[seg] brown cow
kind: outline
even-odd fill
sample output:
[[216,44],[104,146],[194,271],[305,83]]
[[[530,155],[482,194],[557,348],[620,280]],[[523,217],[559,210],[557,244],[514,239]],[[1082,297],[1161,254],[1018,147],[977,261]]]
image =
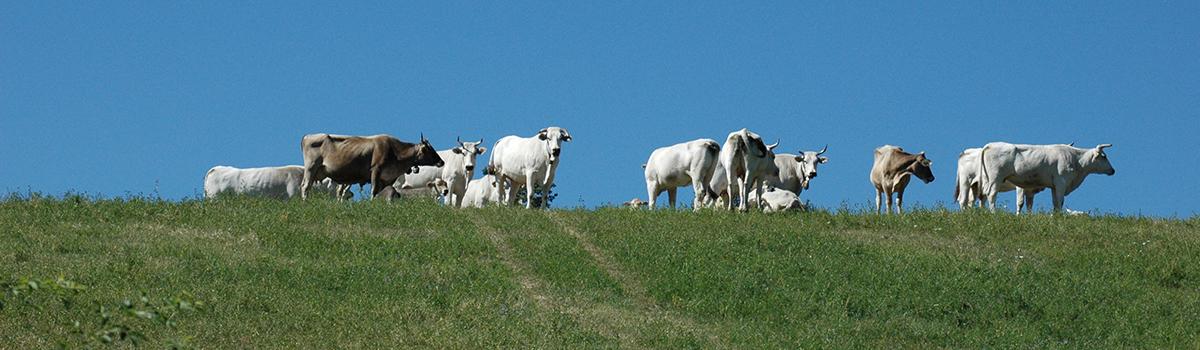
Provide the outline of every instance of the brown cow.
[[877,213],[883,213],[881,206],[884,196],[886,195],[887,210],[891,212],[892,202],[892,194],[897,193],[895,209],[896,213],[902,213],[902,207],[904,191],[910,179],[910,175],[915,175],[926,183],[932,182],[934,178],[930,168],[932,162],[926,158],[924,152],[915,155],[905,152],[900,147],[886,145],[876,149],[874,153],[874,163],[870,174],[870,178],[876,190],[876,205]]
[[301,146],[305,170],[301,195],[306,199],[307,191],[313,182],[328,178],[340,184],[371,183],[373,197],[392,185],[400,176],[414,167],[424,165],[443,166],[444,162],[422,134],[419,144],[406,143],[388,135],[358,136],[335,135],[320,133],[304,135]]

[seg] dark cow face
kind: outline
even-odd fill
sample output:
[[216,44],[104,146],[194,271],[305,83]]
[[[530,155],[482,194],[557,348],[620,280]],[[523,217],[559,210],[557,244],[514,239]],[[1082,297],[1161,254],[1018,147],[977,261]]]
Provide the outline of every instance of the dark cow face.
[[1115,170],[1111,164],[1104,150],[1104,149],[1113,146],[1110,144],[1101,144],[1088,152],[1089,154],[1084,156],[1086,157],[1090,156],[1090,161],[1086,166],[1089,173],[1098,173],[1108,175],[1110,176],[1115,174]]
[[924,182],[927,183],[934,181],[934,176],[931,169],[932,162],[926,157],[923,151],[916,156],[915,160],[910,166],[908,170],[913,174]]
[[803,189],[808,189],[810,181],[818,175],[817,169],[819,164],[827,163],[828,158],[820,155],[827,151],[827,145],[822,150],[817,152],[807,151],[799,151],[800,155],[796,156],[795,159],[799,164],[797,168],[798,176],[802,182],[801,184]]
[[444,162],[432,145],[422,135],[420,143],[417,146],[418,148],[415,161],[413,166],[433,166],[440,167],[444,166]]
[[463,163],[464,169],[468,174],[472,174],[476,164],[476,157],[486,152],[487,148],[479,145],[483,143],[483,139],[481,139],[477,142],[462,142],[459,138],[458,142],[459,146],[451,150],[455,153],[464,156],[464,161]]
[[555,127],[549,127],[539,131],[537,138],[543,142],[551,162],[557,161],[560,155],[562,142],[570,142],[572,139],[566,129]]

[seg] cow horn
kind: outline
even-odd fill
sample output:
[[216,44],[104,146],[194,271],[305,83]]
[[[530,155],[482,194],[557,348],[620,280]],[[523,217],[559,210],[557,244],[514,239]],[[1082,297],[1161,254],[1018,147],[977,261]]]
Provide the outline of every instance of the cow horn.
[[459,136],[460,137],[456,137],[456,141],[459,145],[463,145],[462,140],[461,142],[461,137]]
[[816,154],[819,155],[820,155],[826,152],[828,147],[828,145],[826,145]]
[[1073,147],[1074,147],[1075,143],[1076,142],[1072,142],[1068,144],[1068,146]]
[[1102,145],[1098,145],[1097,148],[1103,150],[1104,148],[1108,148],[1114,146],[1111,144],[1100,144]]
[[774,144],[768,145],[766,146],[768,150],[771,150],[775,148],[779,145],[780,141],[778,138],[777,140]]
[[425,140],[425,139],[423,135],[423,131],[421,134],[420,132],[420,139],[423,143]]
[[483,144],[484,140],[482,137],[478,142],[481,146]]

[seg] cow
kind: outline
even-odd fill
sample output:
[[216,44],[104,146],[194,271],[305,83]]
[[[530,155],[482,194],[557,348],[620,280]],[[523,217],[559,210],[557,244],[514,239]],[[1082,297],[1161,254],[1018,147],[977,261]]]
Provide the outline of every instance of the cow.
[[372,197],[378,194],[415,166],[430,165],[443,166],[444,162],[429,142],[422,135],[418,144],[403,142],[388,135],[360,136],[335,135],[319,133],[302,136],[301,148],[305,169],[301,194],[306,200],[308,190],[314,182],[329,178],[340,184],[354,184],[368,182],[372,185]]
[[[304,171],[304,167],[297,165],[286,166],[253,168],[240,169],[228,166],[215,166],[207,171],[204,181],[205,197],[211,199],[223,193],[286,199],[300,195]],[[321,192],[336,195],[337,185],[328,178],[315,184],[316,188]],[[354,194],[348,193],[345,198],[350,198]]]
[[809,151],[798,151],[799,155],[786,154],[776,154],[775,159],[775,164],[779,169],[778,176],[769,178],[767,182],[769,186],[790,191],[798,195],[804,190],[809,188],[810,181],[818,175],[817,169],[818,165],[826,163],[829,159],[821,155],[827,151],[827,144],[824,148],[817,152]]
[[1061,213],[1066,196],[1078,188],[1089,174],[1103,174],[1111,176],[1116,173],[1103,149],[1113,146],[1109,144],[1102,144],[1090,149],[1079,148],[1067,145],[1031,145],[994,142],[986,145],[980,150],[979,169],[979,181],[981,194],[986,197],[990,209],[994,212],[996,196],[1007,183],[1022,188],[1050,188],[1053,198],[1053,210]]
[[526,187],[526,208],[532,208],[534,195],[539,189],[544,196],[549,195],[560,160],[562,142],[569,142],[573,139],[566,129],[551,126],[540,130],[535,136],[526,138],[512,135],[500,139],[493,146],[489,165],[495,172],[499,186],[509,185],[506,191],[501,191],[501,203],[512,206],[516,201],[516,194],[520,188]]
[[448,194],[444,197],[446,205],[457,207],[461,205],[463,195],[466,191],[467,186],[473,177],[477,156],[485,152],[488,148],[480,146],[484,139],[474,142],[464,142],[457,138],[458,146],[447,150],[438,151],[438,155],[445,161],[445,166],[440,167],[430,166],[420,166],[415,174],[405,175],[403,183],[399,186],[403,189],[408,189],[426,187],[437,179],[444,180],[448,187]]
[[934,176],[930,168],[932,164],[931,160],[927,159],[923,151],[915,155],[906,152],[898,146],[884,145],[874,150],[874,162],[870,174],[870,179],[876,190],[876,205],[877,213],[883,213],[883,199],[886,195],[887,212],[892,212],[892,194],[896,193],[895,212],[902,213],[903,196],[910,179],[910,175],[914,175],[926,183],[934,182]]
[[762,195],[760,202],[758,196],[753,192],[748,195],[748,202],[753,203],[761,202],[761,206],[764,213],[770,213],[787,211],[792,210],[802,210],[806,207],[800,202],[798,195],[794,192],[788,190],[780,189],[773,187],[768,187]]
[[707,198],[716,198],[716,193],[708,186],[714,173],[720,148],[716,141],[709,139],[699,139],[656,149],[643,166],[649,201],[648,208],[655,208],[656,199],[663,191],[667,192],[671,208],[675,208],[677,188],[683,186],[692,185],[695,194],[693,205],[693,210],[697,211],[701,209]]
[[482,208],[491,203],[499,203],[500,189],[501,184],[499,184],[494,174],[494,169],[489,166],[482,171],[484,175],[480,178],[471,180],[468,184],[464,196],[464,198],[460,205],[461,208]]
[[[978,161],[981,148],[970,148],[963,151],[959,156],[954,197],[962,210],[970,206],[979,206],[986,201],[981,193],[978,176],[979,166]],[[1045,188],[1023,189],[1006,182],[997,190],[1000,192],[1017,191],[1017,213],[1021,214],[1022,210],[1032,213],[1034,196]]]
[[634,198],[622,203],[620,206],[635,209],[637,209],[647,205],[647,202],[643,201],[639,198]]
[[[745,199],[748,192],[754,187],[761,195],[763,182],[778,175],[779,170],[774,161],[775,157],[773,150],[780,144],[765,145],[760,136],[743,128],[728,135],[718,157],[719,167],[724,173],[724,187],[727,193],[721,197],[728,209],[733,210],[733,198]],[[746,200],[739,200],[739,211],[748,211]]]

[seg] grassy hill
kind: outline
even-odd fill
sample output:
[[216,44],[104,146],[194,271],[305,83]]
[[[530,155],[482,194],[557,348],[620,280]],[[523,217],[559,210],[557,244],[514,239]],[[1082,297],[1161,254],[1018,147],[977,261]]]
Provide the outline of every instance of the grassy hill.
[[1198,347],[1200,338],[1200,221],[1110,217],[1018,216],[975,212],[919,211],[901,216],[819,212],[779,215],[603,209],[592,211],[530,211],[508,208],[451,211],[428,202],[383,203],[289,202],[233,198],[213,202],[67,199],[10,199],[0,203],[0,279],[5,292],[0,315],[0,348],[38,348],[103,344],[106,335],[118,344],[135,340],[158,347],[181,344],[199,348],[330,347],[542,348],[583,347],[755,348],[894,347]]

